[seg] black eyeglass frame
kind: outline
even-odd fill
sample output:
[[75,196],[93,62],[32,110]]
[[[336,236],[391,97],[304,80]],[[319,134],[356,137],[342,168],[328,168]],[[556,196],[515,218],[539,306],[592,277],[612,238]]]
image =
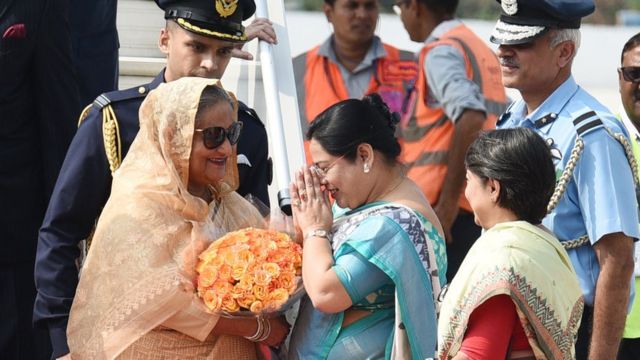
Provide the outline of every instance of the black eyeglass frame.
[[622,67],[618,68],[618,70],[622,75],[623,79],[628,82],[639,83],[640,83],[640,66],[625,66],[627,67]]
[[238,143],[243,127],[243,121],[235,121],[229,128],[225,128],[216,126],[202,129],[194,129],[195,132],[201,132],[203,136],[202,137],[203,143],[206,148],[212,150],[218,147],[224,143],[225,139],[229,140],[230,144],[234,145]]

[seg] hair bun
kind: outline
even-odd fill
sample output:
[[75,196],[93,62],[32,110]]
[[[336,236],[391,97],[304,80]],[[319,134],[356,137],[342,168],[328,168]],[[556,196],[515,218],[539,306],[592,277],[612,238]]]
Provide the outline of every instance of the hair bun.
[[396,112],[392,112],[391,115],[390,119],[389,124],[395,132],[396,127],[399,123],[401,119],[401,117],[400,113]]
[[392,112],[382,98],[378,93],[374,93],[364,96],[362,101],[374,108],[387,122],[387,124],[391,130],[395,132],[397,124],[400,122],[400,114],[396,112]]

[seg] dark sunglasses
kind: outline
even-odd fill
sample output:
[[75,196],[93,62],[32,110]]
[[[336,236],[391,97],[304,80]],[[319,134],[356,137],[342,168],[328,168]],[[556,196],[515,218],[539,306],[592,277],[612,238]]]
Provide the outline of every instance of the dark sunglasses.
[[203,129],[195,129],[196,132],[201,132],[203,135],[203,143],[206,148],[210,149],[214,149],[218,147],[223,144],[226,138],[228,139],[231,145],[235,145],[238,141],[244,124],[240,121],[236,121],[238,122],[233,123],[230,127],[226,129],[222,127],[211,127]]
[[625,81],[637,83],[640,82],[640,67],[638,66],[629,66],[627,67],[621,67],[618,69],[621,73]]

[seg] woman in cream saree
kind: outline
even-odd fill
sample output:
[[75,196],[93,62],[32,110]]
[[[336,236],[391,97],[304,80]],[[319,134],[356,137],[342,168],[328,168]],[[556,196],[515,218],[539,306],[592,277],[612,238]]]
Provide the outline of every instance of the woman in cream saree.
[[[212,79],[184,78],[161,86],[147,97],[140,110],[140,131],[122,165],[114,176],[111,195],[99,220],[89,253],[82,271],[68,326],[69,345],[73,359],[162,359],[177,358],[256,359],[256,345],[246,339],[256,332],[256,321],[252,319],[226,319],[207,311],[195,292],[195,267],[198,255],[213,240],[230,231],[249,226],[259,226],[262,220],[253,207],[233,191],[237,186],[237,168],[235,162],[235,147],[237,131],[235,101]],[[272,335],[264,342],[275,346],[286,336],[287,328],[279,318],[271,321]],[[213,131],[221,136],[213,138]]]
[[568,360],[576,358],[574,348],[583,308],[582,293],[568,255],[558,240],[540,224],[555,185],[555,173],[549,149],[544,140],[531,129],[520,128],[494,131],[482,135],[471,145],[466,155],[467,177],[466,195],[474,212],[476,222],[486,230],[470,250],[444,296],[438,326],[438,356],[440,360],[493,359],[557,359]]

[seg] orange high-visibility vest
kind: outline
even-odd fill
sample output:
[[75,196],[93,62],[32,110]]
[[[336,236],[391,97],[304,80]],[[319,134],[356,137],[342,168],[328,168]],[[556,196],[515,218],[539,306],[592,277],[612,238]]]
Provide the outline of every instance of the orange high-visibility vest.
[[[419,55],[420,73],[416,85],[416,91],[412,100],[413,110],[401,125],[401,140],[402,150],[401,159],[409,168],[408,176],[418,184],[432,205],[437,204],[447,170],[448,153],[454,132],[455,125],[447,116],[442,107],[432,108],[427,105],[428,88],[427,79],[423,64],[430,50],[439,45],[447,44],[459,49],[464,56],[467,77],[478,85],[484,97],[487,116],[484,129],[495,128],[497,118],[506,108],[506,95],[502,82],[500,66],[496,56],[489,47],[467,27],[461,24],[447,32],[438,40],[428,44],[421,50]],[[459,200],[460,208],[471,210],[463,192]]]
[[[327,108],[336,103],[350,98],[338,65],[326,57],[318,54],[319,46],[317,46],[307,52],[296,57],[293,62],[297,88],[297,94],[301,126],[304,136],[309,128],[308,124],[318,115]],[[412,54],[383,43],[388,56],[376,60],[374,64],[376,68],[365,94],[378,92],[393,111],[400,111],[407,95],[415,84],[418,74],[418,67]],[[307,140],[305,140],[305,150],[308,163],[311,163]]]

